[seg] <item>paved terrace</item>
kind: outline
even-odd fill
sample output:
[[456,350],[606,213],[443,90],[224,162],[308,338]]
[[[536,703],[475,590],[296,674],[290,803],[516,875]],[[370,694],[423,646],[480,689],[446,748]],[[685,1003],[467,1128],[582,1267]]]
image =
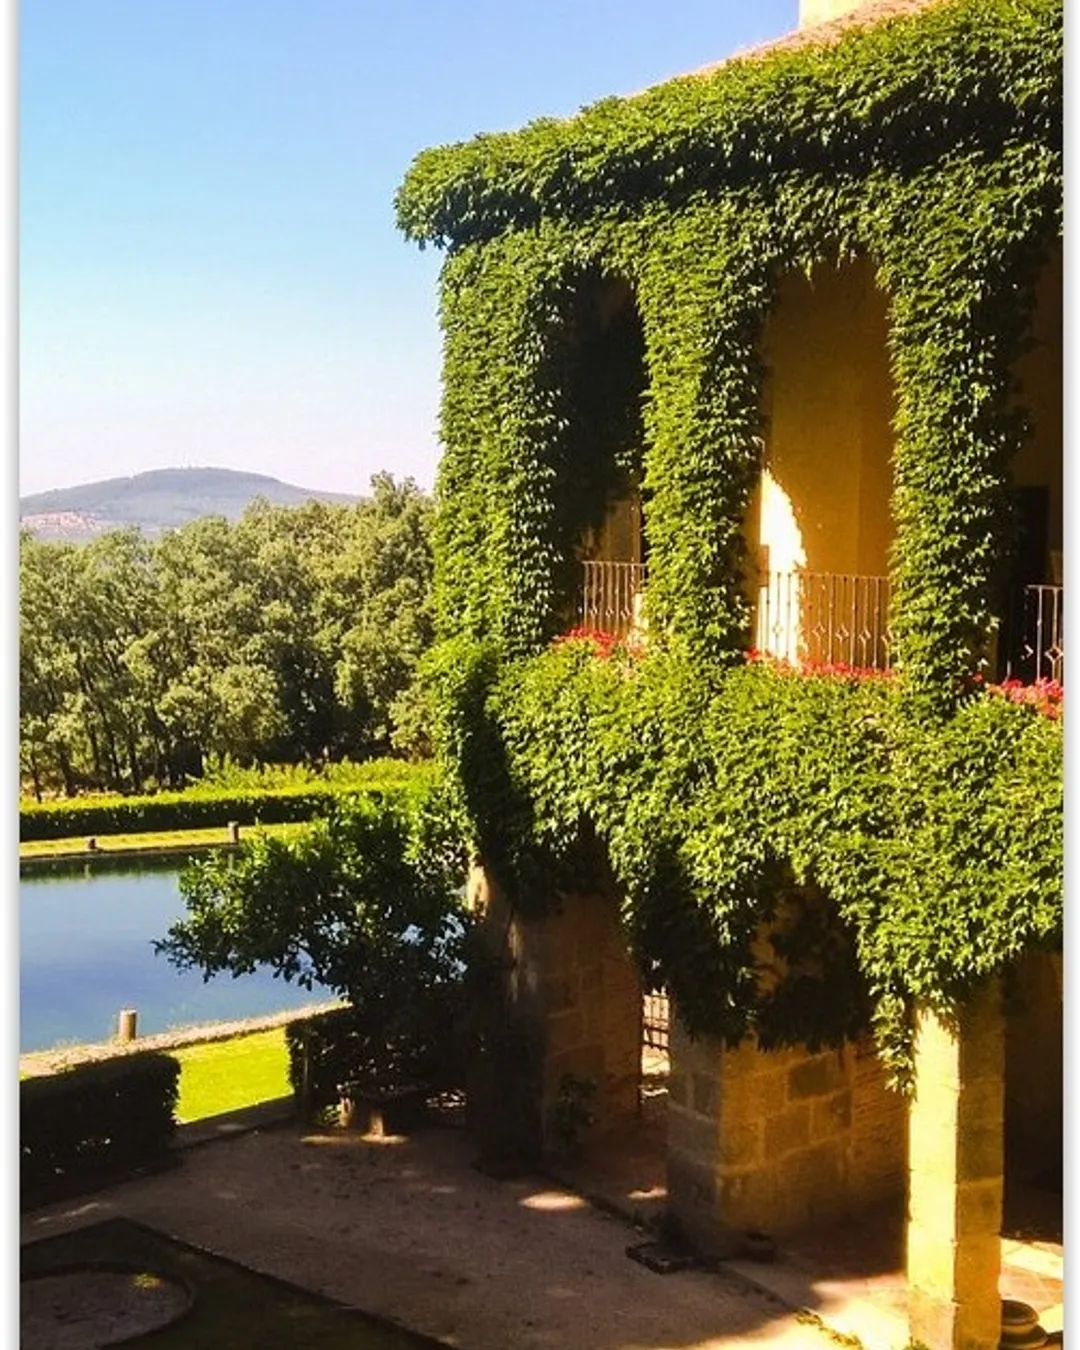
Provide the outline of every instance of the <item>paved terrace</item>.
[[[626,1248],[649,1237],[622,1210],[645,1222],[664,1194],[654,1152],[642,1146],[606,1151],[607,1165],[575,1178],[596,1199],[587,1201],[579,1188],[538,1175],[496,1180],[473,1168],[474,1150],[464,1130],[444,1123],[383,1140],[335,1129],[306,1130],[290,1118],[288,1101],[180,1129],[180,1166],[22,1215],[22,1242],[114,1216],[133,1218],[175,1237],[390,1319],[464,1350],[559,1347],[577,1350],[696,1350],[768,1344],[795,1350],[828,1350],[837,1333],[857,1337],[868,1350],[897,1350],[906,1343],[900,1215],[883,1213],[868,1224],[814,1235],[804,1244],[788,1244],[774,1264],[734,1262],[717,1271],[683,1270],[660,1276],[626,1257]],[[1003,1294],[1033,1303],[1047,1332],[1061,1332],[1061,1246],[1008,1238],[1003,1245]]]
[[556,1347],[581,1350],[711,1350],[716,1347],[767,1345],[792,1350],[827,1350],[831,1342],[821,1330],[736,1275],[690,1270],[659,1276],[626,1256],[626,1248],[646,1236],[624,1220],[541,1175],[495,1180],[472,1167],[473,1150],[464,1130],[438,1124],[409,1137],[378,1140],[339,1130],[307,1132],[291,1120],[237,1134],[224,1125],[189,1129],[179,1167],[22,1215],[22,1242],[115,1216],[133,1218],[177,1238],[406,1325],[463,1350]]

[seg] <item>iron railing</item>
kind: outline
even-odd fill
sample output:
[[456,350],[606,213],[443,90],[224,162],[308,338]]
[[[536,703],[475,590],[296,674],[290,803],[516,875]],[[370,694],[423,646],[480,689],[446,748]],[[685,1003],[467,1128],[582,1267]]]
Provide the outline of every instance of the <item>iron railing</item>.
[[641,595],[644,588],[646,569],[644,564],[633,562],[599,561],[587,561],[583,563],[584,579],[581,622],[586,627],[624,637],[628,635],[637,622]]
[[656,1050],[665,1052],[669,1051],[670,1031],[670,1008],[668,995],[661,991],[651,991],[643,994],[642,1038],[644,1046]]
[[813,572],[801,570],[769,573],[759,588],[755,628],[755,645],[759,651],[797,664],[834,665],[883,670],[890,669],[892,646],[889,625],[889,579],[881,576]]
[[[758,589],[753,643],[760,652],[801,665],[819,665],[888,670],[893,662],[893,645],[890,624],[890,583],[886,576],[816,572],[799,569],[766,573]],[[1063,586],[1029,584],[1015,593],[998,635],[997,677],[1033,682],[1038,679],[1064,680]],[[643,563],[620,561],[585,561],[581,616],[582,625],[624,637],[641,624],[641,605],[647,569]]]
[[1002,628],[1000,643],[1003,677],[1018,679],[1026,684],[1043,679],[1064,682],[1064,598],[1062,585],[1027,585],[1013,593]]

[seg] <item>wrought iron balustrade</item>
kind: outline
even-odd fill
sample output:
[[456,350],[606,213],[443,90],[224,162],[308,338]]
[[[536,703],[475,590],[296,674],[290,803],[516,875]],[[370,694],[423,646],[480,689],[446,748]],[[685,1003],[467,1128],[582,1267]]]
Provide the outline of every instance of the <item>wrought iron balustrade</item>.
[[646,569],[643,563],[619,561],[587,561],[583,563],[584,579],[581,618],[583,626],[624,637],[631,632],[639,618],[640,598],[644,589]]
[[668,994],[662,990],[653,990],[643,993],[642,1022],[642,1031],[643,1045],[648,1048],[665,1052],[669,1052],[670,1030],[670,1007]]
[[754,640],[758,650],[796,664],[843,665],[857,668],[887,670],[891,665],[892,644],[889,623],[890,582],[883,576],[813,572],[800,569],[768,573],[759,588]]
[[1001,655],[1000,667],[1004,678],[1018,679],[1026,684],[1045,679],[1064,683],[1064,587],[1059,585],[1039,584],[1024,586],[1013,593],[1002,627],[999,648]]
[[[759,651],[798,665],[845,665],[852,668],[890,670],[894,658],[890,618],[891,584],[886,576],[818,572],[796,569],[766,573],[758,589],[754,628],[754,644]],[[1057,585],[1028,585],[1015,593],[997,637],[996,678],[1016,678],[1028,683],[1044,678],[1064,682],[1063,586]],[[641,600],[645,590],[646,568],[643,563],[622,561],[590,561],[583,563],[584,581],[580,618],[583,626],[625,637],[641,624]]]

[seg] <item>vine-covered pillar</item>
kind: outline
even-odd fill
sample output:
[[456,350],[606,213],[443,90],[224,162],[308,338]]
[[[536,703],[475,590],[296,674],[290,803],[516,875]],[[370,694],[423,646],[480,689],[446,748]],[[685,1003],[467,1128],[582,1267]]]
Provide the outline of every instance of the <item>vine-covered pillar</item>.
[[441,433],[445,448],[438,479],[436,595],[440,635],[463,633],[495,640],[506,655],[528,655],[551,636],[559,599],[560,529],[557,494],[568,413],[558,357],[565,340],[564,318],[558,303],[565,269],[559,253],[544,239],[511,234],[451,256],[444,269],[441,300],[444,352]]
[[[897,402],[893,507],[896,530],[893,561],[892,631],[909,707],[918,719],[950,716],[989,653],[1011,536],[1006,488],[1010,462],[1024,438],[1025,417],[1014,401],[1015,362],[1029,328],[1039,267],[1060,226],[1060,207],[1032,164],[992,163],[977,170],[963,160],[947,173],[935,165],[934,191],[917,177],[881,200],[877,212],[889,223],[875,237],[881,280],[890,297],[890,345]],[[1054,156],[1045,154],[1037,167],[1050,175]]]
[[646,533],[650,549],[649,620],[698,656],[722,659],[741,652],[749,628],[744,576],[744,515],[759,465],[762,438],[760,333],[770,300],[769,247],[745,228],[746,217],[718,202],[658,222],[641,270],[640,296],[650,380],[646,410],[647,441],[644,486],[647,502]]
[[994,980],[972,995],[949,1022],[927,1006],[918,1007],[914,1056],[915,1088],[909,1116],[909,1215],[907,1249],[910,1331],[912,1340],[936,1350],[995,1350],[1001,1338],[1000,1241],[1003,1192],[1004,1031],[999,984]]

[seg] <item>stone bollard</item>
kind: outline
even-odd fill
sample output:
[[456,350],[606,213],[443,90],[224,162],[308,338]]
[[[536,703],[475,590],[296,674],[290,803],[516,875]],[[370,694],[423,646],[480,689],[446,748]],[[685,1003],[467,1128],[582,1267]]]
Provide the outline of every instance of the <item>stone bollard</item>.
[[240,824],[234,820],[227,823],[228,839],[231,844],[238,844],[240,841]]
[[337,1115],[339,1128],[350,1129],[356,1127],[358,1116],[357,1104],[348,1085],[341,1085],[339,1089],[339,1097]]
[[137,1009],[125,1008],[120,1011],[118,1021],[118,1030],[117,1034],[118,1040],[124,1043],[129,1043],[137,1038]]

